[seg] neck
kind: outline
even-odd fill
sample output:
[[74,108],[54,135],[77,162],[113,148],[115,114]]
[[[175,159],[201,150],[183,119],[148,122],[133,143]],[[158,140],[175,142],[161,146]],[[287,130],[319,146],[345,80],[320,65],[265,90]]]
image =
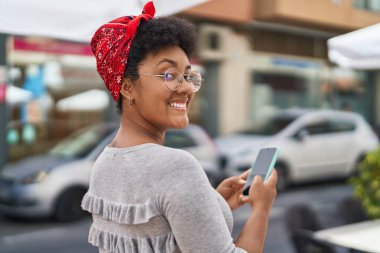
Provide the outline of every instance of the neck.
[[133,146],[146,143],[150,143],[163,144],[165,136],[165,131],[159,129],[153,125],[145,122],[143,123],[136,120],[131,119],[122,115],[120,123],[120,127],[114,139],[110,145],[114,147],[126,147]]

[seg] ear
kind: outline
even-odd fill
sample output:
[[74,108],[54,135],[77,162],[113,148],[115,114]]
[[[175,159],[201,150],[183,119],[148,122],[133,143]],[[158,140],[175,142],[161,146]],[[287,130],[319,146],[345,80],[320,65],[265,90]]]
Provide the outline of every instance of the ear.
[[134,93],[135,89],[134,84],[129,78],[123,78],[121,86],[121,88],[120,92],[122,96],[126,98],[126,99],[130,101],[134,100]]

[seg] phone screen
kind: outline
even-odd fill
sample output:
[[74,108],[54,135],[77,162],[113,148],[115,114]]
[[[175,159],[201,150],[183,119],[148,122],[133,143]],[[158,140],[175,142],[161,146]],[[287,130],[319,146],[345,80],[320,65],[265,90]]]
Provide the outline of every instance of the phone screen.
[[270,175],[271,172],[274,166],[275,162],[277,158],[278,150],[277,148],[264,148],[259,151],[259,152],[250,172],[247,179],[243,192],[244,195],[248,195],[249,189],[252,183],[255,176],[258,175],[262,176],[263,180],[266,181]]

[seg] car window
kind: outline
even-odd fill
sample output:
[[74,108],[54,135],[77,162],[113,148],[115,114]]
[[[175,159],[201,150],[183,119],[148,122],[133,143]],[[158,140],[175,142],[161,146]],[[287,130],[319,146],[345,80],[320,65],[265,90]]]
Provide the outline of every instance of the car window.
[[280,115],[282,116],[276,116],[267,121],[266,123],[257,127],[238,132],[244,134],[263,135],[272,135],[276,134],[282,130],[300,116],[298,115],[288,115],[284,116]]
[[306,128],[303,129],[306,129],[309,134],[310,135],[314,135],[325,134],[330,132],[330,125],[328,121],[322,121],[318,122],[312,123],[304,127]]
[[114,129],[103,127],[93,127],[87,128],[79,131],[68,137],[61,142],[56,145],[49,153],[52,155],[68,157],[84,157],[90,153],[105,137],[111,133]]
[[356,125],[355,122],[348,120],[338,119],[336,119],[330,122],[330,132],[348,132],[353,131],[356,129]]
[[332,120],[325,120],[307,125],[302,129],[306,129],[310,136],[311,135],[315,135],[332,133],[353,131],[357,128],[355,122],[349,120],[343,119],[334,119]]
[[164,144],[165,146],[173,148],[185,148],[197,146],[197,144],[196,142],[190,135],[183,131],[168,131],[166,134]]

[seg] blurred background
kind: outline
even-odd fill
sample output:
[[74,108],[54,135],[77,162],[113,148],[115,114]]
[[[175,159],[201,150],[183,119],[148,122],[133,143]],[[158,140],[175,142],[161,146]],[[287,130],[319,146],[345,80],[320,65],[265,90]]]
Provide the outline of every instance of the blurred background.
[[[377,150],[380,125],[380,0],[222,0],[162,1],[156,0],[158,15],[175,15],[193,21],[199,34],[196,53],[190,63],[204,75],[205,83],[197,95],[190,112],[191,125],[187,129],[169,131],[164,145],[188,150],[200,161],[214,187],[226,176],[237,175],[250,167],[260,147],[277,146],[281,151],[276,167],[280,173],[279,194],[271,215],[265,251],[275,253],[310,252],[299,248],[289,212],[297,205],[304,204],[314,213],[319,226],[302,228],[314,231],[349,223],[345,217],[347,209],[354,209],[362,215],[356,221],[380,218],[380,156]],[[0,146],[0,252],[96,252],[95,248],[87,244],[87,236],[91,218],[82,213],[79,204],[87,188],[91,165],[116,132],[118,119],[114,104],[96,70],[95,60],[89,46],[91,35],[101,24],[119,16],[139,13],[145,1],[83,1],[73,4],[42,1],[0,0]],[[233,237],[237,236],[250,212],[249,206],[234,212],[235,222]],[[355,208],[345,208],[346,201],[353,201]],[[363,184],[372,186],[365,194],[361,188]],[[339,246],[331,252],[348,252]],[[309,221],[314,218],[306,218],[300,214],[301,219]],[[366,160],[370,153],[373,159]],[[330,252],[322,248],[319,252]]]

